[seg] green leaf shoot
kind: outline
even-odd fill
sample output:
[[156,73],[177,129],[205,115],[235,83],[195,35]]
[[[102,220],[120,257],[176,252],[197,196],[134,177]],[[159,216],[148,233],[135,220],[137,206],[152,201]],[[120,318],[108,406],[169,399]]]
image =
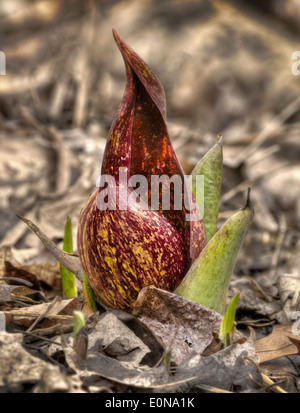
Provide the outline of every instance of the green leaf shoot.
[[228,305],[221,324],[220,327],[219,334],[219,338],[223,343],[226,348],[229,345],[233,344],[234,326],[236,311],[236,307],[239,299],[240,293],[238,292],[232,299]]
[[[78,293],[77,292],[77,286],[76,277],[74,273],[67,269],[60,263],[60,269],[62,282],[63,296],[67,299],[77,297]],[[63,248],[64,251],[70,254],[73,254],[73,249],[72,226],[72,222],[70,217],[68,215],[65,225],[64,235]]]

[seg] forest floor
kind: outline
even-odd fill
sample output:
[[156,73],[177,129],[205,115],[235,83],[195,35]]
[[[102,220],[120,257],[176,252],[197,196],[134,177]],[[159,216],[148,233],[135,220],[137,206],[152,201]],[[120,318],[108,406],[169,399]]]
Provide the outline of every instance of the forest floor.
[[[300,302],[300,163],[300,77],[293,54],[299,47],[300,9],[293,0],[266,2],[261,6],[259,1],[137,1],[66,2],[13,0],[0,2],[0,49],[6,55],[6,76],[0,76],[0,351],[0,392],[221,392],[300,392],[300,362],[297,320]],[[82,294],[71,300],[63,299],[59,265],[36,236],[16,215],[24,216],[32,221],[58,246],[62,247],[66,217],[72,218],[76,247],[76,227],[81,209],[93,190],[99,173],[107,135],[123,94],[125,83],[124,64],[112,36],[112,27],[146,61],[166,90],[168,130],[175,150],[186,174],[190,173],[198,161],[214,144],[219,134],[223,136],[224,162],[220,204],[219,227],[236,211],[244,205],[247,191],[250,186],[255,216],[240,252],[229,289],[228,300],[239,290],[240,296],[237,308],[235,344],[219,351],[202,353],[211,343],[220,319],[191,306],[173,320],[172,308],[182,308],[172,295],[161,295],[150,288],[147,300],[157,300],[172,318],[166,335],[158,339],[156,333],[165,319],[149,320],[114,310],[107,312],[100,306],[95,314],[83,302]],[[87,357],[84,363],[73,348],[73,310],[82,310],[86,316]],[[198,339],[194,331],[204,331],[208,334],[196,352],[193,346]],[[171,350],[171,371],[162,362],[167,343]],[[187,311],[196,315],[190,320]]]

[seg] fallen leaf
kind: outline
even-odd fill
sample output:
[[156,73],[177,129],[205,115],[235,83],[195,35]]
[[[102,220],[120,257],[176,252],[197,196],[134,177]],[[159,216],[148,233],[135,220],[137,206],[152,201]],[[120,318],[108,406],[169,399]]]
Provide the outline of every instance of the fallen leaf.
[[260,359],[260,363],[280,357],[289,355],[293,355],[300,354],[300,337],[292,333],[292,324],[285,324],[281,325],[274,325],[272,333],[265,337],[256,341],[255,346],[256,352]]
[[21,286],[17,285],[15,289],[13,290],[12,295],[13,299],[17,299],[21,301],[32,303],[42,302],[47,301],[43,292],[32,289],[25,286]]
[[149,350],[140,362],[141,365],[146,365],[150,367],[156,366],[161,360],[164,352],[164,348],[163,344],[155,334],[144,324],[131,314],[124,312],[120,310],[113,309],[110,311],[136,335],[146,346]]
[[[171,384],[171,378],[163,365],[150,367],[144,363],[145,355],[152,355],[153,361],[157,361],[157,356],[161,355],[163,350],[161,346],[156,354],[151,351],[142,339],[135,334],[134,330],[138,330],[138,334],[146,336],[146,341],[150,341],[152,348],[153,344],[147,335],[152,333],[131,315],[118,310],[112,310],[100,315],[98,321],[89,332],[88,337],[88,348],[85,361],[79,357],[74,348],[73,336],[70,333],[66,338],[66,345],[62,347],[56,344],[51,344],[47,353],[55,357],[55,354],[64,352],[66,361],[70,368],[79,374],[83,381],[87,383],[91,381],[99,381],[98,376],[123,385],[145,388],[170,386],[175,387],[179,385],[175,382]],[[131,325],[130,329],[126,324]],[[94,314],[91,318],[96,318]],[[59,340],[58,336],[55,341]]]
[[[183,380],[187,377],[196,376],[192,384],[194,388],[204,385],[212,386],[224,390],[230,390],[247,391],[251,390],[257,391],[257,386],[251,380],[250,373],[257,383],[261,383],[261,377],[253,363],[245,363],[245,357],[249,357],[253,359],[257,359],[254,346],[254,339],[252,335],[242,343],[236,343],[219,351],[215,354],[205,357],[199,354],[186,360],[176,368],[174,379]],[[186,391],[191,389],[182,387],[182,391]]]
[[[111,353],[113,352],[116,354],[108,354],[111,356],[116,358],[120,361],[130,361],[132,365],[138,366],[141,361],[150,350],[143,342],[141,339],[136,336],[132,330],[131,330],[111,312],[105,312],[100,318],[94,329],[89,335],[89,351],[96,351],[103,350],[107,355],[107,351]],[[121,349],[123,349],[123,355],[121,350]]]
[[[61,290],[61,277],[59,269],[59,263],[52,264],[45,262],[38,264],[26,265],[22,265],[21,262],[25,258],[21,256],[20,251],[27,251],[25,250],[16,250],[8,246],[2,246],[0,249],[0,277],[4,277],[8,275],[7,270],[7,261],[18,273],[18,277],[20,277],[20,272],[21,274],[24,270],[26,275],[25,278],[26,280],[28,274],[32,274],[37,279],[37,283],[42,285],[42,287],[48,289]],[[32,283],[33,281],[29,279]],[[20,261],[17,259],[20,258]]]
[[[180,296],[151,286],[141,290],[137,299],[134,305],[133,314],[144,324],[161,340],[165,347],[169,347],[171,350],[172,357],[177,364],[196,354],[201,354],[214,339],[214,334],[218,335],[222,317],[220,314],[199,304]],[[243,337],[239,332],[236,332],[235,339]]]
[[74,380],[74,376],[67,376],[59,367],[46,362],[40,358],[32,356],[22,345],[23,334],[7,334],[0,335],[0,393],[20,392],[24,391],[24,387],[29,384],[32,386],[39,383],[43,390],[48,392],[52,391],[76,392],[76,388],[73,384],[74,381],[78,386],[78,380]]
[[299,391],[297,382],[299,382],[298,377],[298,356],[290,356],[288,357],[282,357],[270,360],[263,363],[259,365],[261,372],[265,375],[280,383],[280,387],[282,387],[289,393],[295,393]]
[[[74,310],[81,310],[82,305],[77,298],[66,300],[61,300],[55,303],[46,315],[44,319],[38,324],[38,328],[44,328],[52,326],[55,324],[69,324],[73,322],[73,316],[69,319],[64,318],[63,316],[72,316]],[[39,304],[12,310],[5,312],[6,318],[6,324],[7,326],[12,323],[19,326],[30,327],[37,317],[46,312],[48,308],[51,303],[42,303],[44,304]]]
[[149,389],[158,387],[160,389],[176,387],[183,383],[193,379],[191,376],[181,381],[177,381],[172,379],[167,372],[166,368],[162,365],[158,367],[143,369],[134,368],[125,365],[119,361],[98,352],[93,351],[89,351],[85,362],[74,352],[72,348],[68,347],[64,349],[66,360],[70,368],[71,368],[84,380],[97,375],[117,383],[140,388]]
[[[6,271],[5,276],[11,278],[11,277],[16,278],[20,278],[27,281],[31,283],[33,288],[36,290],[41,290],[41,286],[40,283],[35,274],[29,273],[31,272],[24,270],[26,269],[19,268],[15,266],[11,263],[9,261],[5,261],[5,269]],[[15,282],[10,282],[10,284],[15,284]]]
[[52,289],[56,291],[61,291],[61,276],[58,263],[52,264],[47,262],[43,262],[43,263],[26,266],[22,266],[21,268],[31,273],[35,274],[38,280],[41,284],[44,289]]

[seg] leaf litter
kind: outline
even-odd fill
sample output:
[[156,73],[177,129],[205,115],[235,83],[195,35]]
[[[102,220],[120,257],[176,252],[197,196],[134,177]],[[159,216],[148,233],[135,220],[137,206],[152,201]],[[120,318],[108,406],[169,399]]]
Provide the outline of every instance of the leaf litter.
[[[15,377],[9,389],[19,391],[29,382],[34,392],[42,388],[54,391],[75,391],[67,377],[70,371],[80,385],[76,391],[89,391],[89,382],[96,389],[95,383],[104,379],[110,383],[110,388],[117,384],[130,388],[172,392],[187,387],[193,387],[195,383],[212,386],[225,390],[232,388],[233,381],[241,388],[246,387],[244,383],[245,377],[227,380],[223,382],[216,377],[228,376],[227,369],[238,363],[236,373],[240,370],[241,354],[253,355],[253,349],[242,334],[236,332],[234,339],[235,344],[225,349],[227,363],[223,365],[213,352],[206,350],[214,340],[222,319],[221,315],[198,304],[177,295],[151,287],[147,287],[140,292],[132,315],[116,310],[101,311],[94,313],[86,309],[86,321],[85,334],[81,333],[81,349],[78,353],[71,330],[65,328],[72,327],[73,311],[84,309],[84,303],[78,298],[63,300],[58,297],[47,303],[37,304],[1,312],[5,315],[7,333],[0,335],[1,348],[0,352],[3,358],[3,374],[11,368],[4,363],[14,362],[7,353],[10,341],[7,337],[16,338],[16,345],[22,359],[28,354],[28,361],[20,375]],[[64,373],[59,372],[58,385],[53,387],[53,379],[56,369],[44,370],[45,364],[41,364],[39,370],[35,366],[37,352],[51,364],[62,366]],[[175,368],[170,375],[162,361],[164,351],[168,345],[171,350],[172,363]],[[240,352],[233,348],[236,344],[242,347]],[[2,383],[1,391],[7,391],[7,387]],[[249,373],[244,365],[245,374],[249,379]],[[205,349],[207,355],[201,356]],[[252,386],[252,382],[248,380],[248,385]],[[28,370],[32,371],[27,377]],[[23,332],[15,334],[18,330]]]
[[[205,25],[192,22],[197,40],[187,53],[180,55],[189,41],[190,31],[183,30],[172,31],[172,48],[167,41],[166,30],[172,29],[173,18],[185,27],[191,27],[186,13],[175,14],[172,2],[167,2],[163,14],[159,13],[154,2],[146,2],[133,12],[121,10],[130,30],[123,27],[124,38],[134,39],[136,24],[142,17],[146,36],[156,37],[157,50],[151,50],[154,66],[161,67],[160,58],[167,49],[172,53],[164,62],[163,83],[169,82],[169,124],[186,171],[192,171],[197,162],[221,130],[224,137],[224,176],[221,200],[220,218],[227,219],[228,209],[235,209],[240,195],[250,184],[256,209],[255,224],[239,258],[230,288],[231,297],[241,291],[237,312],[237,331],[247,339],[223,349],[214,330],[207,334],[205,344],[199,343],[200,353],[193,353],[188,343],[183,344],[186,331],[194,349],[197,345],[197,337],[191,333],[193,322],[182,314],[180,319],[168,324],[173,340],[165,335],[156,335],[165,318],[152,320],[146,309],[152,306],[144,302],[142,306],[143,316],[126,314],[98,306],[99,312],[92,314],[85,308],[88,344],[98,343],[87,351],[87,362],[80,359],[73,349],[72,324],[72,310],[60,315],[57,307],[47,313],[48,306],[61,292],[59,267],[45,249],[16,217],[15,212],[33,220],[53,241],[61,242],[64,222],[67,215],[77,218],[82,204],[92,190],[91,185],[103,151],[107,128],[115,102],[119,101],[121,72],[116,66],[114,75],[108,69],[114,60],[106,34],[108,26],[112,27],[121,5],[105,6],[105,24],[98,25],[106,61],[101,60],[102,70],[95,77],[101,96],[99,105],[103,118],[98,122],[87,98],[92,84],[70,91],[68,76],[79,86],[77,65],[73,65],[67,77],[52,77],[53,53],[43,55],[45,65],[28,55],[24,59],[24,70],[29,69],[28,82],[18,73],[12,73],[1,86],[4,96],[1,101],[1,234],[4,246],[0,248],[0,359],[0,391],[27,391],[42,392],[112,392],[138,391],[140,385],[150,391],[210,391],[281,392],[280,387],[292,392],[299,392],[299,356],[297,352],[298,337],[291,334],[299,309],[299,161],[296,152],[299,143],[299,79],[290,75],[290,51],[293,46],[283,34],[274,33],[271,20],[268,32],[226,2],[209,6],[211,15]],[[97,326],[108,324],[116,333],[121,323],[131,331],[124,329],[124,337],[91,337]],[[287,10],[283,16],[270,2],[270,16],[279,16],[290,27],[299,27],[298,17]],[[81,41],[86,46],[86,34],[95,29],[84,12]],[[156,32],[144,19],[145,15],[160,16]],[[170,350],[172,367],[168,372],[162,363],[165,350]],[[44,49],[44,33],[35,28],[37,44]],[[230,54],[218,54],[221,30],[223,47],[229,46]],[[26,18],[20,31],[25,30],[24,43],[32,25]],[[47,126],[48,108],[50,115],[57,123],[56,131]],[[276,71],[266,73],[265,52]],[[212,49],[207,61],[207,29],[210,34]],[[116,370],[122,365],[123,377],[108,367],[112,359]],[[236,52],[235,38],[241,42],[244,56]],[[57,49],[57,56],[69,66],[70,60]],[[257,339],[254,343],[248,328],[249,324],[256,330]],[[207,63],[207,71],[198,77],[198,68],[203,66],[203,61]],[[75,109],[73,114],[66,104],[71,99]],[[85,309],[80,295],[76,308]],[[93,65],[88,64],[85,71],[91,75]],[[181,335],[177,341],[173,334],[177,328]],[[288,220],[282,229],[282,212]],[[193,96],[197,94],[202,97],[196,105]],[[44,314],[32,331],[27,330]],[[256,7],[255,12],[263,22],[263,16]],[[161,292],[162,301],[172,300]],[[209,321],[218,316],[206,313]],[[261,85],[266,99],[262,105]],[[74,366],[72,375],[66,359]],[[198,79],[187,85],[186,78]],[[21,279],[34,285],[22,285]],[[182,115],[179,128],[177,113]],[[59,170],[64,173],[59,183]],[[54,97],[62,95],[61,103]],[[265,45],[259,51],[256,44]],[[212,90],[218,96],[212,100]],[[174,72],[177,86],[173,87]],[[40,69],[32,71],[32,64]],[[253,50],[248,40],[253,39]],[[70,40],[62,33],[65,42]],[[3,331],[3,319],[7,333]],[[190,351],[186,359],[183,354]]]
[[[44,303],[6,309],[0,313],[5,315],[7,333],[0,335],[0,349],[3,367],[2,374],[11,369],[4,364],[14,362],[9,355],[11,341],[7,337],[15,340],[19,356],[23,359],[28,355],[28,360],[19,376],[15,376],[10,388],[19,391],[28,383],[32,383],[32,388],[52,388],[52,381],[58,364],[64,368],[57,382],[63,387],[60,391],[74,390],[65,375],[71,371],[77,378],[81,390],[89,391],[89,384],[104,379],[112,383],[137,389],[142,388],[152,391],[175,391],[184,386],[191,386],[195,383],[212,386],[227,390],[232,387],[232,382],[215,380],[227,367],[220,364],[214,353],[207,350],[210,344],[214,341],[222,319],[221,315],[198,304],[177,295],[152,287],[146,287],[140,293],[132,315],[116,310],[100,310],[95,313],[85,307],[81,297],[65,300],[59,297]],[[83,310],[86,317],[85,335],[81,332],[81,349],[78,353],[72,333],[73,311]],[[241,353],[250,355],[249,348],[245,346],[246,338],[237,331],[233,341],[243,347],[243,351],[236,353],[233,346],[226,348],[226,360],[231,366],[239,359]],[[170,346],[172,362],[175,367],[170,374],[162,362],[164,351]],[[35,367],[37,351],[46,360],[39,370]],[[209,368],[203,376],[204,366],[208,364],[215,365],[214,369]],[[3,282],[12,291],[20,286],[9,285]],[[49,371],[42,369],[50,361],[51,367]],[[7,391],[3,381],[1,389]],[[235,382],[242,387],[238,377]],[[50,383],[46,383],[47,377],[51,378]],[[8,295],[7,305],[12,299]],[[201,356],[205,349],[207,355]],[[32,371],[27,377],[28,370]]]
[[[14,277],[8,277],[0,283],[6,294],[2,293],[2,305],[6,305],[0,314],[5,315],[7,333],[0,335],[3,372],[4,377],[11,368],[4,364],[14,362],[9,354],[11,341],[6,337],[16,338],[17,353],[22,360],[28,357],[21,374],[15,376],[9,387],[3,381],[1,391],[21,391],[29,383],[32,387],[32,391],[46,391],[91,392],[109,388],[112,392],[127,389],[167,392],[186,391],[209,388],[213,391],[237,391],[241,392],[264,391],[266,377],[255,367],[260,363],[270,359],[269,346],[274,347],[271,358],[275,358],[298,353],[298,337],[288,334],[278,350],[277,340],[282,339],[282,330],[278,329],[264,339],[255,341],[253,333],[248,337],[235,328],[232,345],[224,348],[218,337],[222,316],[216,312],[178,295],[150,286],[141,290],[135,303],[133,313],[129,315],[125,312],[102,307],[100,302],[98,311],[94,314],[84,303],[82,297],[64,300],[57,296],[42,303],[31,302],[17,308],[11,307],[12,299],[11,295],[17,289],[27,288],[29,298],[35,291],[26,286],[14,285]],[[75,341],[72,334],[73,326],[73,311],[82,310],[86,318],[86,326],[81,330],[80,340]],[[269,297],[253,282],[246,284],[266,304],[273,301],[273,297]],[[168,370],[162,359],[169,348],[172,368]],[[6,270],[14,269],[14,275],[18,274],[18,266],[6,266]],[[38,369],[35,364],[40,362],[41,357],[45,360]],[[18,298],[27,296],[24,291]],[[45,294],[41,285],[39,293]],[[61,367],[63,372],[56,370],[57,366]],[[56,385],[54,378],[58,374]],[[248,358],[254,362],[247,363]],[[39,278],[37,272],[36,284]]]

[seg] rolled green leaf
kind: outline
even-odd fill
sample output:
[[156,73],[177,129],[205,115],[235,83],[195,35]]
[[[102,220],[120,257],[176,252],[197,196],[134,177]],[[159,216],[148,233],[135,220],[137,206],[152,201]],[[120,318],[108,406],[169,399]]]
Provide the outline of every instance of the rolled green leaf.
[[[60,269],[62,281],[63,295],[67,299],[77,297],[77,288],[76,277],[74,273],[67,269],[60,263]],[[66,221],[64,235],[63,250],[68,253],[73,254],[72,226],[72,222],[70,217],[68,216]]]
[[[207,237],[207,243],[214,236],[217,230],[217,226],[219,207],[220,193],[222,177],[223,157],[222,138],[220,135],[216,143],[198,163],[192,172],[192,188],[202,215]],[[202,188],[204,189],[204,194],[202,193],[200,184],[197,188],[197,176],[204,176],[204,184]]]
[[250,190],[248,190],[247,201],[245,207],[229,218],[210,241],[206,246],[198,258],[194,263],[179,286],[174,292],[193,301],[197,302],[224,315],[227,293],[231,276],[236,262],[237,256],[246,234],[248,227],[252,220],[254,213],[250,198]]
[[85,318],[84,314],[80,311],[74,311],[73,314],[74,319],[73,336],[75,337],[84,326],[85,328]]
[[[224,317],[220,326],[219,335],[219,339],[223,342],[225,347],[229,344],[233,344],[234,326],[236,311],[236,307],[239,299],[240,293],[238,292],[232,299],[229,304],[224,315]],[[228,337],[229,339],[229,343],[228,342]]]

